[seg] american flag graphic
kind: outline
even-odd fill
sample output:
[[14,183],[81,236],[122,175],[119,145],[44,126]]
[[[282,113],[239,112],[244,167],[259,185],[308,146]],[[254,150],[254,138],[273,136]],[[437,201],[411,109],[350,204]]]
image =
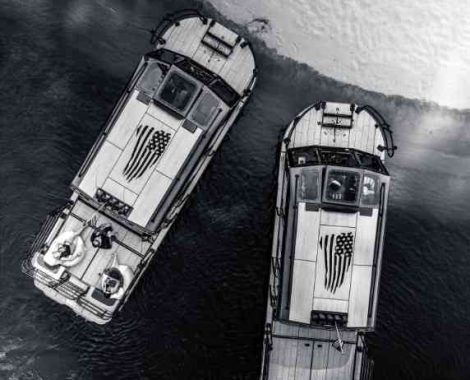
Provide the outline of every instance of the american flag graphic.
[[325,277],[324,284],[326,289],[333,293],[343,284],[346,275],[351,265],[353,250],[353,241],[354,237],[352,232],[345,232],[337,234],[328,234],[321,237],[319,243],[320,247],[324,254],[325,270]]
[[148,168],[152,167],[163,153],[171,137],[171,134],[162,130],[158,130],[147,125],[143,126],[141,125],[137,128],[136,135],[136,142],[130,158],[125,167],[123,173],[126,178],[129,182],[142,176]]

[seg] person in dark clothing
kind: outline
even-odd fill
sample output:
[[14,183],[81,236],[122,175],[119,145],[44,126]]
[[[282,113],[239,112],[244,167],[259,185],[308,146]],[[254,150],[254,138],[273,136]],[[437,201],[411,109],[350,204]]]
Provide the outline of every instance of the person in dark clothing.
[[112,242],[116,239],[115,234],[111,225],[107,223],[99,226],[94,230],[91,236],[91,240],[92,244],[95,248],[106,249],[112,249]]
[[59,256],[58,257],[59,260],[63,258],[65,258],[69,257],[72,253],[72,251],[70,243],[66,241],[58,247]]

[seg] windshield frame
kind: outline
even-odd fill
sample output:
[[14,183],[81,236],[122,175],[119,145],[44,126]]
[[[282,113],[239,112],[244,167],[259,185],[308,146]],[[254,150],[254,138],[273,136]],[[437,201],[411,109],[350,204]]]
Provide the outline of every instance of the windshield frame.
[[[389,174],[380,157],[360,150],[349,148],[329,147],[312,145],[312,146],[289,148],[287,152],[288,163],[290,167],[319,166],[336,166],[348,168],[355,168],[367,170],[380,174],[389,176]],[[347,164],[343,165],[334,164],[325,160],[326,153],[342,155],[346,156],[349,155],[349,160]],[[363,165],[359,157],[362,156],[372,159],[376,165],[375,167]],[[304,158],[301,162],[300,158]]]
[[[321,199],[323,204],[330,204],[339,205],[347,207],[359,207],[360,202],[362,193],[363,175],[364,174],[362,169],[344,167],[342,166],[325,166],[325,172],[323,177],[322,190],[322,195]],[[327,199],[327,193],[328,181],[330,177],[330,173],[334,171],[343,172],[348,172],[356,174],[359,176],[359,182],[357,186],[356,198],[354,202],[338,200]]]
[[[241,99],[240,94],[231,87],[224,79],[193,60],[185,56],[166,49],[159,49],[154,51],[147,53],[145,57],[155,59],[171,66],[175,66],[195,80],[201,83],[207,87],[224,103],[231,108],[235,106]],[[188,72],[188,70],[192,70],[193,72]]]
[[[191,109],[201,92],[203,85],[198,81],[193,78],[175,66],[171,66],[167,73],[165,75],[160,85],[153,95],[153,100],[183,117],[187,117],[187,116]],[[188,100],[183,109],[179,109],[173,104],[161,97],[162,93],[172,76],[173,75],[177,75],[181,77],[186,80],[193,85],[194,85],[195,89]]]

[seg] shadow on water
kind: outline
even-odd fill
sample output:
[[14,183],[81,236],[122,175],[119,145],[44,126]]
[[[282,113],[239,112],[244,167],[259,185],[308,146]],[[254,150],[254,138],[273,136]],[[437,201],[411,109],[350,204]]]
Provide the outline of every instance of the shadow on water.
[[[20,263],[42,218],[68,197],[68,185],[86,155],[138,59],[149,49],[147,32],[168,11],[202,5],[192,1],[29,1],[8,2],[0,0],[0,158],[0,200],[0,379],[255,379],[259,371],[269,263],[274,198],[277,143],[281,131],[300,110],[318,99],[334,100],[370,104],[377,108],[393,126],[400,149],[389,167],[393,179],[381,289],[377,333],[370,337],[377,379],[469,379],[467,326],[470,321],[469,290],[465,280],[470,264],[466,258],[470,169],[468,153],[470,113],[445,109],[397,97],[389,97],[325,78],[308,67],[276,55],[255,38],[254,43],[259,69],[259,82],[251,100],[211,164],[130,301],[113,322],[103,328],[89,324],[39,294],[20,272]],[[229,25],[245,34],[245,28],[225,20]],[[203,5],[208,15],[217,15],[211,6]]]

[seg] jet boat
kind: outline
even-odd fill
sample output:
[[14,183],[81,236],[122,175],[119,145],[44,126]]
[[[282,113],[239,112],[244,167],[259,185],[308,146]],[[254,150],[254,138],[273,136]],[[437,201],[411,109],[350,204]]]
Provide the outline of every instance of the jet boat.
[[194,11],[182,11],[167,16],[153,32],[152,41],[155,47],[142,58],[85,161],[71,184],[72,193],[69,201],[50,214],[42,225],[30,250],[28,259],[23,263],[23,270],[34,279],[34,285],[54,301],[65,305],[87,320],[100,324],[108,323],[115,313],[120,310],[136,286],[211,159],[250,96],[256,81],[256,69],[254,57],[249,42],[239,35],[221,24]]
[[395,148],[390,127],[373,107],[322,101],[305,110],[292,121],[282,139],[279,163],[278,186],[270,272],[270,280],[263,349],[261,379],[329,379],[348,380],[371,379],[373,361],[368,358],[365,334],[375,328],[378,294],[390,177],[384,163],[386,155],[393,156]]

